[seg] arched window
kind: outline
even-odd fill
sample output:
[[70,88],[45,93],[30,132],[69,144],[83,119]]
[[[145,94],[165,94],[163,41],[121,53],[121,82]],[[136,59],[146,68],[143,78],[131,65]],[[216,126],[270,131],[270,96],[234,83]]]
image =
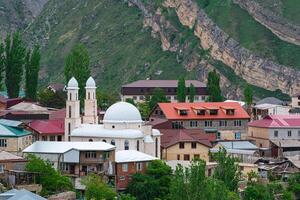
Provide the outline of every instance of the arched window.
[[90,99],[90,92],[88,92],[88,99]]
[[111,141],[111,145],[115,145],[115,140],[113,138]]
[[69,93],[69,100],[72,101],[72,93]]
[[89,139],[89,142],[93,142],[93,139]]
[[155,141],[155,157],[158,157],[158,138],[156,138]]
[[112,124],[112,128],[115,128],[114,124],[113,126]]
[[137,150],[138,152],[140,148],[140,144],[138,139],[137,141]]
[[68,123],[68,135],[70,135],[71,129],[71,123]]
[[125,140],[124,144],[124,148],[125,150],[129,150],[129,141],[127,140]]
[[69,118],[71,118],[71,106],[69,106]]
[[104,138],[102,141],[106,143],[107,142]]
[[76,92],[76,100],[78,100],[78,94]]

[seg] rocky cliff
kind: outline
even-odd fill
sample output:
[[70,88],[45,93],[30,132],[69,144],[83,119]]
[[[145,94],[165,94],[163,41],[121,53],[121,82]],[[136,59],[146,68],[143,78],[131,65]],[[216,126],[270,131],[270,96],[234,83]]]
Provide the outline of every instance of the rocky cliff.
[[270,30],[281,39],[287,42],[292,43],[298,45],[300,45],[300,27],[294,24],[292,24],[283,18],[279,16],[275,13],[261,6],[256,2],[252,0],[233,0],[233,2],[237,4],[242,8],[246,10],[254,19],[263,25]]

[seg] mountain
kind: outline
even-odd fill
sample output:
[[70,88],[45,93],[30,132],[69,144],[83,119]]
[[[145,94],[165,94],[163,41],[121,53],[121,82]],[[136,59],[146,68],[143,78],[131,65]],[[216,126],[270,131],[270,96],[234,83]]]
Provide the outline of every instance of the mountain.
[[[176,79],[183,74],[187,78],[196,78],[205,82],[207,74],[210,70],[216,69],[221,75],[221,85],[226,97],[231,98],[237,98],[242,97],[243,89],[248,83],[252,86],[256,98],[261,98],[267,96],[275,96],[285,100],[289,98],[287,94],[296,92],[300,90],[299,80],[300,58],[294,55],[300,54],[300,46],[277,36],[272,29],[262,21],[257,20],[256,16],[236,0],[157,0],[153,1],[141,0],[130,0],[126,1],[114,0],[37,0],[29,0],[15,1],[5,0],[0,2],[0,23],[2,34],[7,30],[21,29],[27,42],[31,44],[38,42],[42,45],[42,69],[40,75],[40,84],[44,85],[50,82],[64,82],[63,72],[64,58],[73,46],[79,42],[84,43],[88,48],[91,60],[92,72],[100,88],[113,92],[118,92],[121,85],[130,81],[147,78],[160,79]],[[269,4],[259,0],[255,0],[262,8],[259,14],[271,11],[279,18],[287,20],[292,24],[298,25],[299,21],[290,17],[289,13],[297,13],[291,5],[298,4],[293,0],[269,0]]]

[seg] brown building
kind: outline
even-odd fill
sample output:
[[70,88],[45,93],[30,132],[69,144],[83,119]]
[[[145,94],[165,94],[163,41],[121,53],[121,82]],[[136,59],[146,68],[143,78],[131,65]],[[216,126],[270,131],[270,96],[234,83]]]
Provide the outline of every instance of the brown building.
[[4,178],[4,171],[7,170],[24,170],[25,165],[27,161],[23,158],[7,152],[5,151],[0,151],[0,179],[3,178]]
[[[152,95],[153,91],[155,88],[159,88],[163,89],[166,95],[170,102],[177,102],[177,87],[178,81],[176,80],[140,80],[122,86],[121,93],[121,97],[122,101],[126,101],[126,99],[132,99],[136,102],[144,102],[146,97]],[[201,102],[206,100],[208,96],[207,88],[205,84],[199,81],[195,80],[187,80],[185,81],[187,89],[187,91],[190,86],[190,84],[193,84],[196,90],[196,93],[194,99],[195,102]]]
[[149,162],[150,162],[159,158],[157,158],[149,155],[138,151],[132,150],[121,150],[123,151],[118,151],[116,152],[115,169],[116,187],[118,191],[126,189],[128,185],[131,180],[132,175],[136,174],[137,173],[145,173]]
[[16,98],[10,99],[0,95],[0,110],[5,110],[12,106],[13,106],[23,101],[22,98]]

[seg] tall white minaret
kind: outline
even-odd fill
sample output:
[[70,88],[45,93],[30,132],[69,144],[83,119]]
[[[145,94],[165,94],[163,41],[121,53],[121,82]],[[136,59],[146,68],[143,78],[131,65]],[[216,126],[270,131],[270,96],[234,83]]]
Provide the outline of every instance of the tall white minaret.
[[86,96],[84,104],[84,110],[83,123],[93,124],[97,124],[98,123],[97,108],[96,89],[96,85],[94,79],[91,77],[89,77],[88,81],[87,79],[85,90],[86,88]]
[[80,103],[78,91],[79,91],[78,84],[77,80],[73,77],[69,80],[67,87],[67,94],[66,109],[65,128],[65,141],[70,141],[70,135],[73,129],[80,126],[81,122],[80,113]]

